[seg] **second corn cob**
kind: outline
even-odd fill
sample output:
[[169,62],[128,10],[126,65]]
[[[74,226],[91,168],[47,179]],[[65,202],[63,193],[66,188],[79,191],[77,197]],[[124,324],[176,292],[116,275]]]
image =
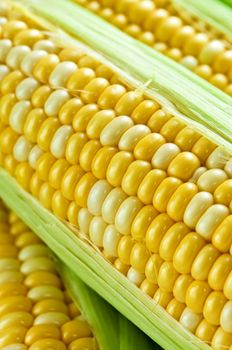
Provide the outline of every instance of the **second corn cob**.
[[[45,42],[43,48],[55,48],[52,55],[48,52],[31,66],[34,82],[34,88],[25,89],[29,84],[28,78],[23,76],[15,91],[8,74],[1,85],[2,94],[12,93],[22,108],[11,111],[9,120],[3,122],[1,140],[3,164],[24,188],[32,192],[48,209],[52,209],[56,215],[78,227],[111,262],[134,283],[164,307],[176,319],[201,339],[212,344],[215,349],[231,345],[231,332],[229,320],[231,309],[231,256],[229,252],[231,248],[230,230],[231,226],[231,163],[222,157],[221,148],[164,111],[158,103],[129,88],[106,66],[80,51],[72,49],[58,49],[51,40]],[[40,119],[30,117],[39,108]],[[21,44],[28,44],[28,29]],[[200,298],[194,299],[196,289]],[[30,67],[30,55],[26,67]],[[28,74],[19,62],[24,74]],[[211,264],[205,264],[209,256]],[[224,273],[219,279],[214,276],[220,276],[223,269]],[[173,241],[179,243],[173,247]]]
[[85,7],[120,29],[129,35],[180,63],[223,91],[232,96],[232,61],[231,38],[225,37],[214,28],[207,28],[207,24],[201,23],[200,20],[192,19],[191,15],[178,9],[172,1],[146,0],[94,1],[90,0],[73,0]]

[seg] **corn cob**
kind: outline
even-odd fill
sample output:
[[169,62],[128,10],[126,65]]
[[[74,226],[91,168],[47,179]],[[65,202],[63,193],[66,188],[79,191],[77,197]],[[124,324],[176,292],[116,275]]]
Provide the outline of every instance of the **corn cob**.
[[[8,21],[3,26],[3,37],[13,32],[11,39],[15,46],[9,50],[3,60],[7,71],[1,85],[1,130],[0,141],[3,167],[16,178],[23,188],[33,194],[48,209],[52,210],[55,215],[77,227],[120,272],[163,307],[186,328],[215,349],[232,345],[231,312],[231,199],[231,160],[223,160],[221,148],[167,112],[155,101],[124,83],[110,68],[78,49],[59,48],[50,40],[45,40],[44,33],[37,30],[35,43],[31,38],[30,25],[21,21],[19,27],[24,27],[24,34],[20,31],[15,34],[15,22]],[[15,76],[20,80],[15,84]]]
[[77,307],[70,298],[62,283],[60,278],[56,271],[55,263],[51,258],[51,254],[49,250],[35,234],[29,230],[26,226],[13,212],[8,212],[1,204],[1,213],[5,215],[5,220],[1,219],[0,250],[0,277],[1,281],[0,294],[0,346],[2,350],[44,350],[42,349],[71,350],[85,349],[91,350],[98,349],[96,341],[88,324]]
[[74,0],[74,1],[90,10],[134,38],[166,55],[170,58],[180,63],[232,97],[232,61],[231,38],[226,37],[215,29],[202,22],[183,9],[176,6],[175,1],[169,0],[122,0],[118,1],[90,0]]

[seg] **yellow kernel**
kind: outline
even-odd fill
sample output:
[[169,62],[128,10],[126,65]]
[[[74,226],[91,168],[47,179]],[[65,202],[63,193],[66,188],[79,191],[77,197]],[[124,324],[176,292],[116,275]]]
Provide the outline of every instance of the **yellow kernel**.
[[13,39],[16,34],[23,30],[27,29],[27,25],[25,22],[17,20],[9,20],[11,21],[7,21],[3,26],[3,37],[9,39]]
[[159,249],[159,253],[162,259],[163,259],[167,261],[172,261],[173,257],[174,254],[177,247],[186,234],[190,232],[190,229],[182,222],[178,222],[171,226],[167,231],[163,237],[160,243]]
[[131,227],[131,234],[134,239],[138,241],[143,240],[146,234],[146,232],[149,226],[152,221],[158,214],[158,213],[152,205],[149,205],[145,206],[139,211],[134,220]]
[[[0,295],[1,299],[11,296],[26,296],[27,292],[27,290],[26,286],[20,283],[6,283],[3,285],[1,285],[0,290]],[[14,310],[12,310],[12,312],[17,312]],[[8,314],[7,312],[6,315]]]
[[32,345],[30,346],[30,350],[48,350],[46,349],[55,350],[66,350],[66,347],[63,342],[56,339],[51,339],[47,338],[49,339],[41,339],[37,341]]
[[175,282],[179,275],[177,271],[175,269],[172,263],[173,262],[169,262],[165,261],[160,267],[158,276],[157,281],[159,286],[162,290],[163,291],[168,292],[172,292]]
[[1,323],[0,328],[2,330],[7,329],[10,327],[18,326],[22,326],[28,328],[32,326],[33,322],[33,317],[30,313],[22,311],[17,311],[19,312],[12,312],[1,317],[0,322]]
[[69,167],[71,165],[65,160],[67,159],[60,159],[56,161],[55,161],[51,167],[50,168],[48,178],[49,183],[53,188],[58,190],[61,186],[61,182],[65,173]]
[[78,165],[74,165],[70,167],[69,167],[65,173],[62,179],[61,183],[61,187],[60,189],[62,194],[66,199],[70,200],[74,200],[74,192],[77,184],[85,173],[82,168]]
[[166,308],[169,303],[173,298],[173,294],[172,293],[163,291],[159,288],[155,293],[153,298],[155,302],[161,306],[161,307]]
[[34,47],[32,46],[38,41],[43,39],[43,35],[41,31],[34,29],[24,29],[26,30],[22,30],[14,36],[14,44],[15,46],[22,45],[26,45],[30,47]]
[[153,133],[143,137],[136,145],[134,149],[134,152],[135,158],[150,161],[155,153],[159,148],[161,145],[165,144],[165,140],[163,136],[157,133]]
[[208,277],[209,285],[215,290],[222,290],[224,286],[226,280],[232,268],[232,256],[228,254],[222,254],[214,263],[209,273]]
[[67,83],[67,88],[73,92],[81,93],[81,90],[86,90],[83,88],[95,78],[95,73],[93,69],[85,67],[86,68],[81,68],[79,69],[71,75]]
[[194,34],[195,34],[195,28],[189,25],[185,25],[183,26],[182,26],[177,30],[174,32],[171,38],[170,43],[172,47],[176,47],[181,48],[191,39],[192,39]]
[[143,292],[151,297],[153,297],[158,288],[158,286],[157,285],[150,282],[146,279],[144,279],[139,288],[143,291]]
[[0,99],[0,108],[1,122],[4,124],[8,125],[9,123],[9,116],[12,109],[15,104],[16,104],[17,100],[15,96],[15,94],[11,93],[9,94],[7,94]]
[[166,173],[162,170],[156,169],[149,171],[140,184],[137,193],[139,199],[145,204],[151,204],[152,202],[153,197],[156,190],[160,184],[165,178],[166,177]]
[[232,179],[225,180],[222,184],[217,187],[214,193],[214,197],[217,203],[223,204],[225,205],[229,205],[232,199]]
[[166,177],[160,184],[156,190],[153,199],[153,204],[156,209],[161,212],[166,212],[168,203],[170,199],[174,193],[182,183],[182,181],[174,177]]
[[230,272],[227,277],[225,281],[223,290],[226,297],[230,300],[232,300],[232,287],[231,289],[232,283],[232,272]]
[[144,161],[140,160],[136,160],[130,164],[123,177],[122,182],[122,188],[124,192],[131,196],[136,195],[136,194],[138,190],[139,186],[143,179],[151,169],[151,166],[149,162]]
[[191,273],[194,278],[198,280],[207,280],[211,268],[218,257],[219,257],[220,253],[212,244],[206,244],[200,251],[196,257],[194,261],[192,266]]
[[106,88],[100,96],[98,100],[98,104],[100,108],[105,109],[113,109],[117,103],[120,98],[126,93],[126,88],[122,85],[116,84],[112,84]]
[[44,107],[45,103],[52,91],[50,87],[47,85],[41,85],[33,94],[31,100],[32,104],[34,108],[42,108]]
[[6,346],[11,344],[18,343],[23,343],[25,335],[28,329],[22,326],[16,326],[14,327],[10,327],[7,329],[7,333],[5,330],[0,331],[0,345],[2,349]]
[[59,119],[62,124],[72,124],[74,117],[79,110],[83,107],[83,105],[82,101],[78,98],[73,98],[64,103],[63,105],[59,111]]
[[49,79],[50,74],[59,63],[59,59],[57,55],[53,54],[49,54],[42,58],[36,65],[33,70],[33,75],[36,79],[42,83],[47,83]]
[[192,56],[197,56],[205,45],[207,44],[208,40],[208,35],[205,33],[195,33],[190,40],[186,41],[186,42],[184,46],[184,52],[187,54],[194,55]]
[[30,189],[30,184],[31,178],[34,172],[34,171],[30,166],[28,163],[24,162],[18,165],[15,171],[15,176],[20,185],[27,191],[31,190]]
[[142,273],[146,272],[145,271],[146,264],[150,256],[149,252],[146,247],[143,243],[136,243],[133,247],[130,254],[130,263],[133,268],[137,271]]
[[70,223],[76,226],[78,225],[77,219],[78,217],[78,213],[80,209],[80,208],[76,203],[76,202],[72,201],[74,202],[71,202],[68,208],[67,214],[67,218]]
[[232,343],[232,333],[225,332],[220,326],[216,331],[212,339],[211,345],[214,350],[222,350],[230,347]]
[[12,93],[14,93],[17,86],[24,78],[24,75],[18,70],[17,70],[10,72],[1,82],[0,87],[1,93],[4,95]]
[[130,265],[130,257],[131,251],[134,245],[134,243],[130,235],[125,235],[127,236],[122,236],[118,244],[118,256],[121,262],[126,265]]
[[48,209],[51,209],[51,204],[53,195],[55,191],[55,190],[48,182],[44,182],[40,187],[38,196],[39,200],[44,207]]
[[87,136],[91,139],[99,139],[102,131],[106,125],[107,125],[114,119],[115,115],[114,111],[112,110],[103,110],[98,112],[91,118],[91,119],[88,124],[86,130]]
[[206,281],[195,281],[190,284],[190,285],[187,290],[185,300],[187,307],[189,307],[193,312],[197,313],[201,313],[203,310],[204,305],[207,298],[211,291],[211,289]]
[[36,142],[37,140],[37,134],[40,127],[43,122],[46,118],[43,109],[39,108],[37,108],[30,111],[26,119],[24,126],[24,133],[28,140],[32,142]]
[[81,178],[76,187],[74,197],[75,195],[75,200],[80,207],[86,207],[87,205],[87,201],[90,190],[97,180],[97,179],[91,172],[87,173]]
[[220,325],[220,318],[221,312],[227,300],[223,293],[218,291],[212,291],[207,298],[204,305],[203,314],[207,322],[208,322],[213,325]]
[[167,304],[166,310],[172,317],[178,321],[180,317],[184,310],[185,306],[185,304],[180,302],[174,298]]
[[154,220],[151,223],[147,231],[145,239],[146,239],[146,245],[150,252],[158,253],[161,240],[166,232],[174,223],[172,219],[166,214],[161,214],[157,216],[156,216]]
[[38,198],[40,189],[43,183],[43,182],[38,176],[36,172],[32,175],[30,183],[30,191],[34,197]]
[[54,213],[56,215],[60,218],[63,219],[67,219],[67,212],[69,204],[70,204],[68,200],[64,197],[60,191],[57,191],[53,194],[51,206]]
[[98,106],[95,104],[88,104],[80,108],[80,110],[78,110],[73,119],[73,127],[75,131],[86,131],[87,126],[92,117],[99,111]]
[[58,288],[53,286],[48,285],[44,285],[42,286],[37,286],[29,290],[29,291],[27,295],[34,303],[45,299],[55,299],[63,301],[64,300],[64,296],[62,291]]
[[98,77],[93,79],[86,85],[85,85],[83,90],[84,90],[80,95],[82,99],[85,103],[95,103],[99,100],[98,99],[102,93],[109,85],[109,81],[103,78]]
[[[79,157],[79,161],[82,168],[86,171],[91,171],[91,165],[94,158],[96,154],[102,147],[102,146],[99,141],[95,140],[91,140],[87,142],[86,142],[83,147],[80,151]],[[84,134],[80,133],[81,134],[74,139],[81,137],[80,138],[83,140],[85,138]],[[82,146],[82,143],[80,139],[79,141],[79,145]],[[67,154],[69,149],[70,148],[67,148]],[[77,150],[77,156],[79,150]],[[70,142],[71,144],[71,139]]]
[[130,164],[132,163],[134,159],[133,155],[130,152],[122,151],[117,153],[111,159],[107,169],[106,176],[108,182],[112,185],[116,187],[121,185],[122,180],[125,173]]
[[20,236],[16,239],[15,244],[17,247],[22,248],[28,245],[33,244],[41,243],[41,240],[33,233],[29,231],[27,231],[23,233],[19,235]]
[[50,118],[45,119],[41,125],[37,135],[37,142],[41,149],[45,151],[49,151],[50,149],[50,145],[53,137],[56,131],[60,126],[60,123],[58,119],[54,117],[50,117]]
[[213,150],[216,148],[216,145],[214,144],[206,138],[205,137],[201,137],[194,145],[191,151],[199,158],[202,164],[204,164],[204,163]]
[[200,137],[200,134],[196,132],[196,131],[189,127],[184,127],[176,136],[175,140],[174,141],[176,145],[180,147],[182,151],[191,151],[194,145]]
[[178,272],[188,274],[186,273],[190,273],[192,266],[194,260],[196,256],[205,244],[205,242],[203,238],[197,234],[193,232],[188,234],[182,239],[176,250],[173,258],[173,262],[174,266]]
[[173,293],[176,299],[182,303],[185,303],[185,299],[187,290],[189,286],[192,282],[193,280],[192,276],[187,274],[183,274],[178,277],[176,281],[173,289]]
[[72,350],[76,350],[85,349],[85,348],[89,350],[93,350],[98,349],[95,338],[90,337],[88,338],[82,338],[74,340],[71,344],[70,342],[69,349]]
[[54,325],[38,325],[30,328],[27,332],[25,338],[25,344],[27,344],[29,346],[36,342],[37,341],[44,338],[60,339],[61,336],[60,331],[58,327]]
[[119,99],[119,100],[116,105],[115,108],[116,113],[120,115],[126,115],[130,116],[136,107],[143,101],[143,97],[140,92],[136,91],[130,91],[126,93]]
[[[129,266],[123,263],[120,259],[116,259],[114,262],[114,265],[117,270],[121,273],[126,276],[128,272],[129,268]],[[125,237],[127,237],[126,235]]]
[[100,149],[97,152],[94,157],[91,165],[91,169],[93,173],[93,175],[97,177],[98,179],[102,179],[106,177],[106,172],[111,159],[118,151],[117,149],[118,148],[105,146]]
[[62,326],[61,330],[62,334],[62,338],[65,343],[68,344],[77,339],[80,338],[90,337],[92,334],[91,330],[88,324],[85,320],[80,320],[76,319],[68,322]]
[[[37,286],[46,285],[50,285],[59,288],[61,287],[61,282],[58,276],[55,274],[54,265],[53,263],[49,264],[52,266],[48,267],[49,263],[45,261],[45,263],[48,265],[43,268],[41,266],[41,270],[32,269],[32,270],[27,276],[25,279],[25,284],[29,289],[33,288]],[[37,261],[38,263],[38,258]],[[51,272],[48,271],[50,270]]]
[[78,61],[84,54],[83,49],[81,48],[75,48],[71,47],[73,48],[63,48],[59,53],[59,57],[61,60],[62,61],[72,61],[76,63],[78,63]]
[[205,319],[201,321],[196,330],[195,335],[200,339],[205,342],[210,343],[217,328],[217,327],[212,325],[212,324],[208,322]]
[[10,296],[3,298],[0,302],[0,316],[3,316],[9,313],[14,312],[21,311],[30,313],[32,308],[32,301],[28,298],[24,296],[18,295],[13,295],[15,296]]
[[13,152],[13,148],[19,136],[18,134],[9,127],[7,127],[0,135],[0,140],[1,152],[5,154],[10,154]]
[[38,256],[40,257],[35,257],[28,259],[21,264],[20,270],[24,275],[28,275],[34,272],[45,271],[51,272],[55,272],[55,264],[50,258],[42,256],[43,257]]
[[152,131],[152,132],[156,133],[160,132],[161,129],[166,122],[172,118],[170,114],[169,114],[163,110],[162,109],[158,109],[155,113],[153,113],[148,121],[147,125]]
[[49,176],[49,171],[56,160],[57,159],[50,154],[52,153],[47,152],[43,154],[42,155],[37,161],[36,166],[36,171],[38,175],[39,178],[44,181],[47,181]]
[[131,115],[131,117],[136,124],[146,124],[153,113],[155,113],[160,107],[158,103],[154,101],[150,100],[144,100],[134,109]]

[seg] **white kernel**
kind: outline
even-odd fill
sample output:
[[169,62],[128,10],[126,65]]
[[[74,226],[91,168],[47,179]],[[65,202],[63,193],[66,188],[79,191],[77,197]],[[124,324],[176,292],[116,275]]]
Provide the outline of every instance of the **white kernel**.
[[6,59],[7,56],[12,47],[12,43],[11,40],[5,39],[1,40],[0,41],[0,62],[5,63]]
[[40,85],[37,80],[31,77],[28,77],[20,82],[17,86],[16,89],[16,97],[20,100],[30,100],[32,95],[34,92],[39,86]]
[[204,191],[196,194],[189,203],[185,211],[183,220],[185,224],[191,228],[195,228],[196,225],[198,221],[203,214],[213,203],[213,197],[211,193],[205,192]]
[[228,301],[227,302],[224,306],[222,312],[221,311],[220,322],[221,326],[225,332],[232,333],[232,300]]
[[89,226],[91,221],[93,217],[93,216],[89,211],[87,208],[81,208],[78,213],[78,218],[77,220],[79,228],[81,233],[88,235],[89,233]]
[[34,321],[34,325],[40,325],[44,324],[55,325],[59,327],[66,323],[70,320],[68,316],[66,314],[59,312],[48,312],[46,313],[40,314],[40,315],[36,317]]
[[62,291],[58,288],[54,286],[47,285],[43,285],[41,286],[37,286],[30,289],[27,295],[27,297],[31,299],[33,302],[37,302],[46,299],[53,299],[63,301],[64,299],[64,295]]
[[48,248],[43,244],[31,244],[31,245],[24,247],[19,253],[18,258],[22,261],[24,261],[31,258],[45,256],[49,256],[50,252]]
[[104,233],[103,240],[103,244],[104,250],[107,255],[112,257],[116,257],[118,256],[117,249],[119,241],[122,236],[116,229],[114,225],[108,225],[105,230]]
[[101,133],[100,138],[101,143],[106,146],[117,146],[121,137],[129,128],[133,126],[133,122],[132,119],[126,116],[120,116],[115,118],[109,123],[105,126]]
[[104,201],[102,207],[102,216],[104,220],[108,223],[114,224],[115,216],[121,204],[127,197],[127,195],[123,192],[121,188],[114,188],[107,196]]
[[1,7],[0,9],[0,16],[1,14],[0,20],[0,24],[1,26],[5,24],[7,22],[7,18],[6,17],[2,17],[3,14],[1,12]]
[[73,129],[72,126],[68,125],[63,125],[56,131],[52,139],[50,146],[50,150],[53,156],[59,159],[59,158],[63,158],[65,155],[65,151],[67,142],[70,137],[73,133]]
[[204,46],[199,55],[199,59],[202,63],[210,65],[216,57],[218,55],[224,51],[225,49],[225,44],[220,40],[213,40]]
[[91,214],[96,215],[100,215],[101,213],[103,203],[106,197],[112,189],[112,186],[105,180],[99,180],[94,184],[89,193],[87,201],[87,207]]
[[14,106],[11,111],[9,119],[9,123],[12,129],[18,133],[21,134],[23,133],[24,126],[25,120],[26,122],[27,114],[30,112],[31,108],[31,103],[28,101],[18,101]]
[[28,161],[30,165],[33,169],[36,169],[36,165],[37,161],[43,153],[43,152],[39,146],[37,145],[35,145],[31,150],[28,157]]
[[224,171],[220,169],[210,169],[203,173],[199,178],[197,182],[197,184],[200,190],[205,191],[207,191],[213,193],[218,186],[228,178],[225,172],[226,171]]
[[172,143],[166,143],[162,145],[161,145],[155,153],[152,159],[152,166],[159,169],[166,170],[173,159],[180,153],[180,149],[176,144]]
[[151,131],[147,126],[142,124],[137,124],[139,125],[135,125],[128,129],[121,137],[118,145],[120,150],[129,151],[133,151],[136,145],[142,138],[151,133]]
[[10,69],[5,65],[0,65],[0,80],[1,82],[4,78],[5,77],[10,73]]
[[143,205],[137,197],[133,196],[130,197],[129,197],[124,201],[123,201],[118,210],[115,217],[115,226],[117,230],[121,233],[126,235],[131,233],[131,226],[134,219],[139,210],[141,209]]
[[232,158],[230,158],[226,163],[224,169],[227,174],[231,179],[232,177]]
[[196,232],[200,234],[201,236],[207,240],[211,240],[211,238],[215,230],[226,217],[229,213],[229,209],[224,205],[220,204],[215,204],[211,206],[210,206],[203,215],[202,215],[197,223],[196,228]]
[[45,51],[41,50],[36,50],[29,52],[23,59],[20,66],[21,66],[21,70],[24,71],[22,72],[28,76],[31,76],[34,68],[41,58],[45,57],[47,54]]
[[133,267],[130,267],[129,271],[128,269],[127,277],[132,283],[138,286],[140,285],[145,278],[145,275],[140,272],[136,271]]
[[25,56],[31,51],[29,47],[24,45],[20,45],[12,48],[10,50],[6,58],[6,62],[8,66],[14,69],[16,69],[20,68],[20,65]]
[[198,63],[198,60],[193,56],[187,56],[183,57],[180,61],[180,63],[186,67],[187,68],[191,70],[193,70],[197,67]]
[[65,87],[68,80],[71,76],[77,69],[78,68],[76,64],[75,63],[70,61],[65,61],[67,62],[62,62],[57,65],[52,72],[49,77],[49,84],[53,87]]
[[68,92],[64,90],[57,90],[53,92],[49,95],[49,96],[45,103],[44,107],[45,113],[49,116],[57,116],[63,104],[67,102],[70,98],[70,96]]
[[103,247],[103,240],[104,232],[107,226],[107,223],[103,220],[101,216],[94,216],[90,223],[89,228],[89,236],[91,240],[92,243],[99,247]]
[[26,139],[26,137],[22,135],[22,136],[19,137],[14,146],[13,151],[13,155],[15,159],[19,162],[23,162],[28,160],[29,154],[33,146],[33,145],[30,141]]
[[223,148],[219,147],[217,147],[209,156],[206,161],[206,167],[210,169],[218,168],[223,169],[228,159],[229,155]]
[[58,49],[54,43],[50,40],[43,39],[36,42],[33,47],[33,50],[41,50],[45,51],[50,54],[59,52],[58,51]]
[[179,320],[180,324],[193,333],[194,333],[197,327],[202,319],[202,315],[194,312],[188,308],[186,307],[183,312]]

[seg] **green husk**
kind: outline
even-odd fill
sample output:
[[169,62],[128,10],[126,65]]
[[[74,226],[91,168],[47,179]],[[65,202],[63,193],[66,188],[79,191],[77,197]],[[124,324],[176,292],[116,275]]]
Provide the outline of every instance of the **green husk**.
[[73,300],[77,302],[88,322],[92,328],[101,350],[134,350],[138,345],[138,349],[147,350],[161,349],[157,346],[147,338],[142,332],[129,321],[121,315],[109,304],[104,300],[90,288],[68,268],[61,261],[57,259],[58,268],[66,287],[71,295]]
[[[213,27],[217,29],[222,33],[227,34],[228,38],[232,39],[232,10],[227,7],[221,0],[187,0],[189,1],[183,0],[172,0],[173,4],[186,10],[198,18],[209,24]],[[231,0],[224,0],[227,2],[232,4]]]
[[167,312],[135,286],[124,276],[108,263],[102,255],[86,242],[81,239],[66,225],[59,220],[51,213],[41,206],[39,202],[20,187],[15,180],[2,169],[0,169],[0,196],[9,207],[42,239],[67,266],[76,275],[140,329],[161,346],[164,350],[207,350],[209,347],[183,328],[180,324],[167,314]]
[[[101,54],[118,68],[121,75],[135,87],[143,89],[146,94],[157,99],[161,104],[165,105],[166,109],[196,129],[219,145],[232,152],[232,124],[231,120],[232,106],[232,98],[177,63],[127,35],[87,10],[69,0],[16,0],[17,5],[21,3],[28,6],[29,12],[33,11],[39,20],[40,16],[74,36]],[[57,29],[56,33],[61,36],[62,40],[67,40],[67,44],[79,45],[74,39],[72,40],[66,35]]]

